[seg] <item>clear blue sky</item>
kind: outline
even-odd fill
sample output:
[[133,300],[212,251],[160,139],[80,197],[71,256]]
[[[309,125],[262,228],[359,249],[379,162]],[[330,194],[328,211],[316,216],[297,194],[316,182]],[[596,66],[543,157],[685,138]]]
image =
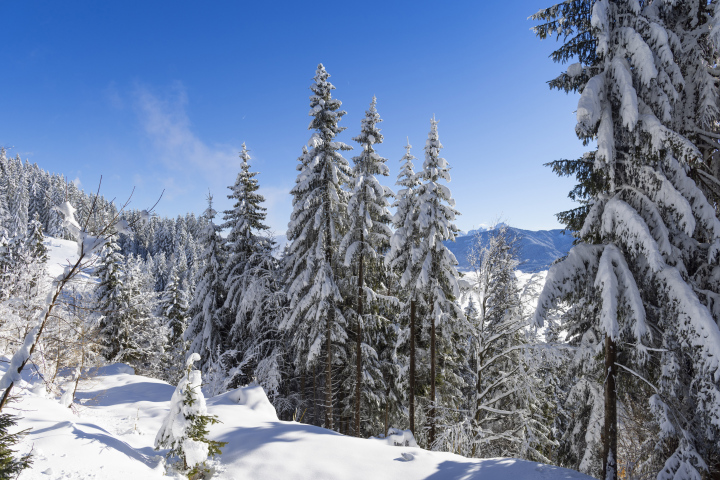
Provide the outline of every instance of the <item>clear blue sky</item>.
[[46,169],[79,181],[85,190],[94,190],[102,174],[104,196],[124,199],[135,185],[134,208],[151,206],[164,187],[167,191],[157,210],[162,216],[204,211],[208,188],[215,195],[218,211],[228,207],[226,187],[235,181],[240,145],[246,141],[270,212],[268,221],[277,233],[284,233],[290,213],[289,189],[295,183],[297,158],[309,137],[309,86],[318,63],[324,63],[346,112],[341,140],[351,144],[372,96],[376,94],[385,142],[377,150],[388,159],[392,177],[384,183],[393,185],[408,136],[420,169],[431,116],[438,118],[443,154],[453,168],[451,188],[461,214],[456,224],[464,230],[499,218],[524,229],[558,228],[554,214],[573,205],[566,197],[573,181],[556,177],[542,164],[557,158],[575,158],[585,150],[574,134],[576,97],[549,90],[546,83],[562,69],[547,57],[556,43],[536,40],[527,17],[551,1],[523,0],[512,2],[457,1],[271,2],[225,2],[143,1],[1,2],[0,10],[3,20],[3,40],[0,49],[0,144]]

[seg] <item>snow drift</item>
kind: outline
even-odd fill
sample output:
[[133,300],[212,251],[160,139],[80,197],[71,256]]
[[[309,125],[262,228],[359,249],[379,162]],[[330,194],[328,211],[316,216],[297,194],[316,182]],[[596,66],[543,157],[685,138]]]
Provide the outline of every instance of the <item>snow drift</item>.
[[[512,478],[516,480],[545,479],[590,479],[586,475],[553,466],[506,458],[475,460],[448,453],[426,451],[418,447],[390,446],[386,440],[352,438],[315,426],[278,420],[275,410],[260,387],[250,385],[207,400],[208,412],[219,417],[222,423],[211,427],[210,438],[228,443],[215,466],[215,479],[313,479],[428,479],[439,480],[481,478],[488,480]],[[34,465],[20,476],[20,480],[49,479],[165,479],[164,451],[153,451],[153,441],[168,410],[174,387],[161,381],[129,373],[127,366],[113,365],[96,371],[97,375],[84,376],[74,411],[60,405],[57,398],[46,394],[41,380],[25,371],[19,390],[20,401],[11,405],[10,411],[23,416],[19,428],[33,428],[20,446],[21,451],[33,450]],[[402,430],[392,436],[403,436]]]

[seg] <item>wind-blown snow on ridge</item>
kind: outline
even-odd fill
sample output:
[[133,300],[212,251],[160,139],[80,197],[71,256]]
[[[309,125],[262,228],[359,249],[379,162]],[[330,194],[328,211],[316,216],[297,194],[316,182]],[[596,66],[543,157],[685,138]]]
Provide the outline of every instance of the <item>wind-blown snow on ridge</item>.
[[[240,388],[207,400],[208,413],[219,417],[222,423],[210,427],[210,438],[228,442],[219,458],[214,479],[311,479],[429,479],[440,480],[480,478],[487,480],[511,478],[515,480],[548,479],[591,479],[585,475],[567,469],[515,459],[469,459],[449,453],[427,451],[419,448],[390,446],[381,440],[348,437],[322,428],[295,422],[280,422],[260,386]],[[20,401],[10,406],[23,417],[18,427],[33,429],[21,444],[21,452],[34,448],[34,465],[20,476],[21,480],[48,479],[164,479],[164,451],[156,452],[152,447],[155,435],[167,413],[174,387],[162,381],[126,373],[127,368],[107,368],[98,373],[108,373],[83,380],[77,399],[80,404],[76,414],[59,404],[57,398],[45,395],[41,381],[26,372],[20,389]]]

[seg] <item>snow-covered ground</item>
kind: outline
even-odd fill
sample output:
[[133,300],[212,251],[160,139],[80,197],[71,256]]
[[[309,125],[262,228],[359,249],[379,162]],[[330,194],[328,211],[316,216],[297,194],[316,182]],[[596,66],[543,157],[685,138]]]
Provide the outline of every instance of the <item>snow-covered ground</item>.
[[[384,440],[347,437],[325,429],[299,423],[279,421],[272,406],[260,387],[245,387],[207,400],[209,413],[218,416],[222,423],[211,427],[210,438],[228,442],[221,455],[214,478],[279,480],[304,479],[433,479],[437,480],[481,478],[485,480],[582,479],[591,478],[577,472],[547,465],[513,459],[472,460],[452,454],[427,451],[419,448],[390,446]],[[57,398],[46,396],[42,383],[26,374],[20,389],[20,401],[11,405],[13,412],[22,416],[20,428],[33,428],[20,445],[22,451],[33,449],[34,461],[32,468],[23,472],[19,480],[48,479],[145,479],[164,478],[164,463],[159,453],[153,450],[154,438],[167,412],[174,387],[158,380],[129,374],[129,367],[114,364],[82,382],[75,412],[62,406]]]
[[[274,409],[260,387],[245,387],[207,400],[209,413],[218,416],[222,423],[210,427],[210,438],[228,443],[218,460],[214,479],[313,479],[462,479],[481,478],[485,480],[590,479],[580,473],[552,466],[514,459],[473,460],[447,453],[431,452],[415,447],[396,447],[381,439],[358,439],[306,424],[279,421]],[[168,412],[175,387],[159,380],[134,375],[130,367],[119,364],[101,368],[82,381],[72,410],[62,406],[58,397],[47,393],[41,379],[32,376],[30,367],[23,372],[23,380],[16,390],[19,400],[6,409],[22,417],[18,427],[31,429],[18,448],[23,453],[33,450],[33,466],[21,474],[20,480],[51,479],[128,479],[137,480],[166,478],[163,453],[153,450],[155,436]],[[67,264],[77,258],[76,242],[49,238],[49,275],[58,276]],[[526,283],[530,275],[517,273],[522,284]],[[8,364],[0,362],[0,373]]]
[[73,240],[64,240],[51,237],[47,237],[44,243],[48,250],[49,259],[47,264],[48,268],[48,275],[54,278],[61,274],[67,265],[74,263],[78,259],[77,246],[77,242]]

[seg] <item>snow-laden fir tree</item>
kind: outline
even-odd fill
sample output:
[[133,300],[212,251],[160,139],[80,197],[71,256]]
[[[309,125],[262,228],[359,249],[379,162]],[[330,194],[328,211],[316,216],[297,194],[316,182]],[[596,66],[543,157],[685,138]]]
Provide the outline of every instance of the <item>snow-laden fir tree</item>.
[[26,232],[29,221],[28,211],[30,199],[27,184],[27,172],[22,166],[22,162],[19,157],[14,158],[15,168],[15,172],[9,180],[8,187],[8,198],[10,217],[9,233],[11,238],[18,237],[24,237]]
[[[576,175],[580,183],[571,194],[585,203],[582,208],[561,216],[581,239],[564,261],[551,268],[535,317],[539,325],[559,300],[571,303],[565,319],[569,343],[587,352],[586,364],[604,355],[605,364],[597,378],[579,377],[575,384],[604,384],[603,451],[598,463],[595,452],[583,456],[579,469],[606,478],[617,478],[617,466],[624,461],[617,447],[617,398],[633,389],[647,399],[657,433],[642,443],[646,459],[634,468],[633,474],[655,475],[659,478],[699,478],[717,458],[720,418],[720,317],[714,306],[720,287],[709,273],[717,269],[720,246],[720,226],[715,209],[693,178],[712,174],[688,127],[689,119],[705,118],[706,129],[716,122],[717,82],[699,82],[693,78],[699,68],[713,73],[706,56],[687,54],[687,29],[716,16],[715,2],[651,2],[601,0],[561,4],[539,12],[534,18],[546,22],[536,30],[542,38],[557,33],[567,40],[553,58],[562,61],[574,56],[580,60],[550,84],[566,91],[583,91],[578,104],[576,134],[585,141],[597,140],[597,150],[575,162],[561,161],[553,165],[558,174]],[[600,441],[600,429],[591,428],[585,438],[587,444]],[[702,45],[702,28],[695,32]],[[706,94],[694,89],[703,83]],[[600,413],[593,407],[595,422]],[[589,399],[597,403],[597,392]],[[601,463],[602,473],[593,467]]]
[[[272,255],[273,243],[271,239],[265,238],[266,248],[256,252],[249,259],[249,268],[245,270],[243,279],[244,291],[241,301],[237,305],[239,315],[243,317],[244,323],[237,322],[232,326],[229,335],[231,340],[229,348],[223,354],[230,359],[235,359],[235,363],[224,363],[222,357],[220,361],[226,367],[231,365],[223,381],[222,390],[235,387],[250,380],[260,385],[280,412],[289,409],[279,403],[282,383],[285,375],[285,341],[284,332],[279,330],[279,325],[284,313],[285,293],[278,279],[277,259]],[[244,343],[235,343],[235,337],[243,338]]]
[[45,262],[49,259],[48,250],[44,243],[45,239],[43,232],[42,224],[39,220],[39,214],[35,213],[28,227],[27,240],[26,240],[28,248],[32,257]]
[[[225,306],[231,318],[228,347],[219,360],[219,369],[225,372],[221,389],[234,388],[249,383],[258,373],[259,364],[263,364],[260,382],[271,396],[277,393],[280,381],[277,348],[281,342],[277,328],[281,306],[280,289],[275,279],[276,261],[272,254],[273,244],[269,236],[268,227],[265,223],[267,209],[261,205],[265,199],[258,192],[257,172],[250,172],[249,153],[244,143],[240,155],[240,171],[228,197],[235,201],[233,209],[225,212],[223,227],[230,229],[226,240],[229,258],[225,270],[225,284],[227,291]],[[268,370],[267,362],[274,363]]]
[[125,260],[120,252],[114,235],[104,246],[100,255],[99,265],[96,270],[98,281],[96,289],[97,307],[102,317],[100,323],[100,340],[102,355],[109,361],[113,361],[123,349],[124,340],[119,336],[121,317],[121,286],[122,274],[121,267]]
[[554,445],[547,416],[548,393],[541,372],[543,352],[536,343],[537,338],[529,328],[530,315],[526,313],[523,302],[523,291],[515,275],[518,264],[518,238],[513,236],[506,226],[497,226],[486,243],[477,234],[468,257],[472,273],[468,277],[469,289],[463,292],[464,308],[470,327],[467,350],[467,385],[462,408],[458,410],[457,423],[443,428],[440,435],[449,449],[466,456],[483,458],[500,457],[515,457],[550,463],[546,455]]
[[203,240],[205,247],[201,261],[203,266],[198,273],[196,286],[190,309],[192,318],[184,336],[185,340],[190,342],[189,353],[199,353],[201,370],[205,375],[210,374],[213,367],[225,348],[225,341],[228,331],[226,311],[222,308],[225,302],[226,294],[222,273],[226,259],[226,253],[223,240],[220,235],[220,227],[213,222],[217,212],[212,207],[212,195],[208,195],[208,206],[203,215],[206,222]]
[[404,374],[397,376],[392,385],[400,398],[407,397],[409,417],[409,428],[415,435],[416,431],[415,413],[416,369],[416,340],[420,330],[417,326],[417,304],[420,299],[416,288],[418,276],[420,272],[419,264],[413,257],[414,248],[419,241],[417,221],[419,211],[418,206],[417,188],[420,184],[419,175],[415,174],[413,160],[417,160],[411,153],[411,146],[408,139],[405,155],[401,159],[401,168],[396,181],[398,188],[395,201],[392,206],[396,209],[393,219],[395,230],[391,239],[391,247],[384,259],[385,264],[397,279],[393,288],[400,303],[397,321],[400,328],[397,340],[399,356],[398,363],[403,365],[401,370]]
[[688,138],[701,152],[703,161],[692,165],[689,174],[696,182],[717,212],[720,204],[720,181],[719,130],[716,122],[718,118],[720,106],[717,84],[717,73],[714,69],[717,60],[720,43],[720,30],[716,11],[718,3],[714,1],[689,0],[670,5],[654,5],[655,14],[666,26],[674,43],[675,60],[683,76],[684,84],[682,89],[678,92],[679,98],[673,113],[673,128]]
[[300,172],[291,193],[293,197],[293,210],[287,233],[289,245],[286,258],[289,263],[285,270],[288,276],[286,280],[289,303],[288,312],[281,324],[281,328],[288,331],[296,362],[301,371],[312,371],[324,361],[324,392],[325,428],[333,428],[333,379],[332,370],[334,362],[343,360],[344,351],[340,348],[347,340],[346,321],[340,308],[343,301],[338,284],[337,272],[339,267],[336,252],[347,224],[347,192],[342,188],[350,182],[350,166],[340,151],[351,149],[345,144],[334,139],[344,128],[337,124],[346,112],[340,109],[342,103],[330,94],[335,88],[328,80],[329,75],[322,64],[319,64],[311,88],[309,116],[313,117],[309,126],[314,132],[308,143],[309,149],[299,166]]
[[46,297],[50,286],[47,280],[47,256],[41,231],[37,225],[33,225],[31,230],[25,235],[16,237],[12,243],[7,244],[4,254],[0,258],[4,267],[0,270],[0,327],[4,333],[0,345],[0,349],[10,352],[17,348],[25,335],[37,321],[37,315],[44,310]]
[[183,337],[189,318],[189,307],[187,293],[184,289],[179,275],[177,265],[172,266],[169,276],[169,282],[159,301],[160,319],[166,327],[168,334],[165,351],[165,367],[161,378],[171,383],[176,383],[184,372],[181,367],[186,356],[188,344]]
[[412,251],[412,261],[421,266],[414,286],[423,300],[422,332],[420,337],[428,348],[424,378],[426,389],[425,394],[428,404],[427,420],[429,425],[428,445],[433,445],[436,439],[436,427],[439,415],[451,408],[458,398],[463,381],[458,374],[462,360],[462,351],[456,348],[458,341],[468,331],[465,318],[457,301],[459,296],[457,260],[443,242],[454,241],[458,230],[453,221],[458,213],[454,208],[455,202],[448,187],[440,182],[451,182],[449,163],[439,155],[442,148],[437,131],[437,122],[433,117],[425,149],[425,159],[420,177],[422,182],[417,188],[418,211],[417,216],[417,244]]
[[201,371],[193,369],[193,363],[200,360],[198,353],[193,353],[187,358],[184,376],[178,384],[170,402],[170,410],[155,438],[155,450],[168,449],[167,458],[178,457],[182,464],[179,469],[190,478],[203,478],[207,471],[206,464],[207,458],[222,454],[221,449],[226,443],[208,439],[208,425],[220,422],[216,416],[208,415],[205,399],[201,390],[202,382]]
[[[384,140],[377,123],[382,121],[376,109],[376,98],[374,97],[361,123],[361,133],[352,139],[359,143],[362,150],[359,156],[353,157],[354,166],[352,172],[353,183],[348,204],[349,226],[340,246],[340,255],[344,255],[344,265],[349,268],[349,285],[355,294],[352,308],[346,315],[354,324],[353,332],[355,339],[348,360],[348,375],[344,375],[348,394],[348,409],[354,418],[353,429],[356,436],[361,434],[361,411],[373,408],[384,411],[386,400],[383,395],[386,389],[377,349],[386,349],[391,347],[391,339],[386,337],[388,319],[383,316],[394,299],[387,295],[383,257],[389,247],[391,217],[389,211],[389,199],[392,195],[390,189],[381,185],[377,176],[388,176],[389,172],[385,159],[375,151],[375,146]],[[369,427],[369,415],[365,414],[364,424]]]
[[[17,478],[23,470],[29,467],[32,463],[32,458],[30,453],[22,455],[18,457],[12,448],[19,443],[29,430],[15,431],[19,417],[6,413],[0,414],[0,478],[5,479]],[[13,433],[9,432],[13,429]]]
[[163,364],[164,348],[167,336],[165,327],[153,313],[157,307],[157,294],[152,288],[151,276],[144,270],[144,262],[132,255],[125,258],[119,269],[119,275],[116,290],[107,297],[113,299],[116,310],[105,310],[101,332],[106,346],[106,351],[115,353],[112,357],[106,356],[109,362],[122,362],[134,367],[137,373],[160,378]]

